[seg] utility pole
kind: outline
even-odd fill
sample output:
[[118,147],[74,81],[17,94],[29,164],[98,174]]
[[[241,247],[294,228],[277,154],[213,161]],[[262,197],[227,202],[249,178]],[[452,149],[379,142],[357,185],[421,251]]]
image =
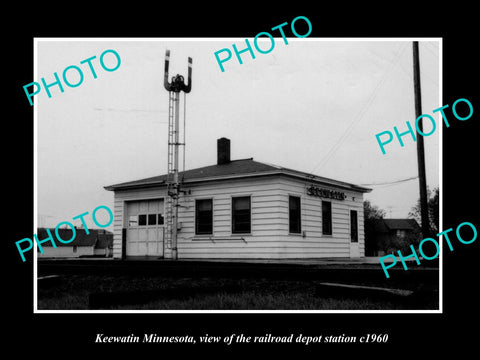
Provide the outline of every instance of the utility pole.
[[[418,134],[417,130],[417,156],[419,180],[421,219],[421,226],[423,238],[430,237],[430,231],[428,211],[427,189],[426,178],[424,144],[424,140],[422,135]],[[420,67],[418,41],[413,41],[413,70],[415,102],[415,108],[416,118],[422,115],[421,96]],[[418,128],[423,134],[423,124],[422,126],[423,118],[418,123]]]

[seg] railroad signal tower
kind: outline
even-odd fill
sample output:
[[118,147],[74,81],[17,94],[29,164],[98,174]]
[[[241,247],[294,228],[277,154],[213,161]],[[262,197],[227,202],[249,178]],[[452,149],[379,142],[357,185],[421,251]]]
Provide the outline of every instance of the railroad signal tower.
[[180,195],[179,166],[179,146],[185,146],[185,143],[180,143],[179,108],[180,110],[180,92],[182,91],[186,94],[191,91],[192,81],[192,58],[188,57],[188,81],[186,85],[183,76],[178,74],[172,77],[170,83],[168,76],[170,56],[170,50],[166,49],[165,58],[164,87],[169,93],[168,135],[168,168],[166,186],[167,184],[166,224],[165,241],[167,248],[171,249],[173,261],[178,259],[177,239],[178,223],[178,200]]

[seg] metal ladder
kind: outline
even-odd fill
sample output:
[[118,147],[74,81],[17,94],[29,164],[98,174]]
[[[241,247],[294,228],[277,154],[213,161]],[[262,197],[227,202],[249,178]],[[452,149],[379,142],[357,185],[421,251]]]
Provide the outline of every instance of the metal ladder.
[[166,183],[167,187],[166,206],[166,213],[165,222],[166,226],[165,237],[165,244],[167,249],[172,249],[172,230],[173,218],[175,215],[173,198],[171,195],[175,193],[174,172],[175,174],[174,158],[175,136],[176,131],[175,128],[175,101],[179,100],[175,92],[171,91],[169,93],[169,104],[168,127],[168,167]]

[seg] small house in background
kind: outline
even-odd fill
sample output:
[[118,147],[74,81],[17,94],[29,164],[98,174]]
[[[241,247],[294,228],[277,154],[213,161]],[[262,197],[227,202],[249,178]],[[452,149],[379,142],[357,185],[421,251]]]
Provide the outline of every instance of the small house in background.
[[[57,240],[54,228],[49,228],[50,232],[55,242],[56,247],[53,246],[51,241],[42,243],[43,254],[38,248],[37,253],[39,258],[68,258],[91,257],[111,257],[113,252],[113,234],[103,229],[89,229],[89,234],[86,233],[85,229],[77,228],[74,240],[68,243],[63,243]],[[70,229],[58,229],[58,234],[60,238],[67,240],[73,238],[73,231]],[[49,235],[46,228],[38,228],[37,232],[38,240],[48,239]]]
[[109,232],[104,229],[99,229],[101,230],[97,230],[97,241],[94,248],[94,255],[97,256],[112,257],[113,255],[113,233]]
[[382,256],[386,254],[395,253],[399,250],[403,251],[409,248],[410,244],[417,245],[421,237],[420,226],[414,219],[377,219],[374,222],[372,239],[367,240],[372,242],[372,253],[367,255],[378,256]]

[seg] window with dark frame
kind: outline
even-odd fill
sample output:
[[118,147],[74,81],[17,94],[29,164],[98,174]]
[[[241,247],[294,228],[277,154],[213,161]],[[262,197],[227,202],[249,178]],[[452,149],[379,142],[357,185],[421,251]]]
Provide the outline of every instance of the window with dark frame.
[[245,196],[243,197],[232,197],[232,233],[251,233],[251,201],[250,196]]
[[148,225],[156,225],[157,223],[157,214],[148,214]]
[[139,214],[138,217],[138,225],[141,226],[145,226],[147,223],[147,215],[145,214]]
[[326,201],[322,201],[322,231],[323,235],[332,235],[332,215],[331,202]]
[[164,225],[164,219],[163,214],[158,214],[158,225]]
[[195,221],[196,222],[195,227],[195,232],[197,235],[208,234],[213,234],[213,199],[197,199],[195,205],[195,210],[196,214]]
[[164,216],[161,212],[163,207],[163,200],[160,200],[160,207],[154,206],[148,206],[149,209],[139,210],[143,213],[138,214],[134,214],[128,215],[128,227],[132,227],[132,228],[148,226],[148,227],[155,226],[164,226]]
[[351,210],[350,213],[350,224],[351,238],[351,242],[358,242],[358,220],[357,211],[355,210]]
[[289,232],[292,233],[301,233],[301,202],[300,197],[294,196],[289,196]]

